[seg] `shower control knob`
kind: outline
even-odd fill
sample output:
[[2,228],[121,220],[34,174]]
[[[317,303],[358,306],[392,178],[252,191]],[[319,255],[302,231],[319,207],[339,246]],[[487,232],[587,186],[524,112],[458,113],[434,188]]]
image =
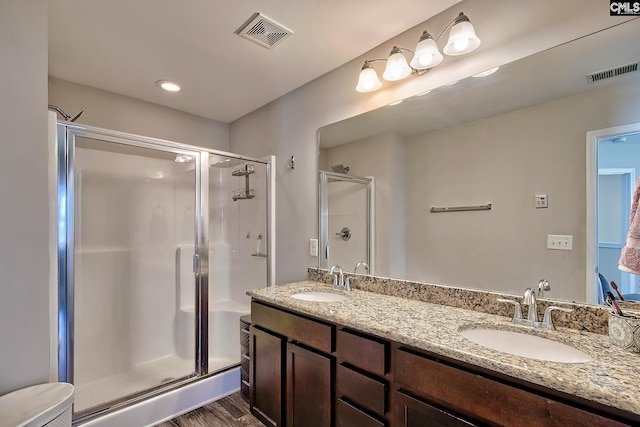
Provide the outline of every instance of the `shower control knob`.
[[351,236],[351,232],[349,228],[347,227],[343,227],[341,231],[335,234],[338,236],[343,240],[346,241],[350,240]]

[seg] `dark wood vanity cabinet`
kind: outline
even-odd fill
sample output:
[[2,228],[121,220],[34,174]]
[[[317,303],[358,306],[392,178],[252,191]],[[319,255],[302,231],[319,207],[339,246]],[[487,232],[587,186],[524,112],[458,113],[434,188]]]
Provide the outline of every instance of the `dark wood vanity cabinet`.
[[345,427],[357,425],[368,426],[389,426],[388,418],[390,410],[389,399],[390,380],[389,371],[390,344],[386,341],[349,329],[338,329],[337,334],[336,354],[337,358],[336,383],[336,426]]
[[287,348],[286,403],[287,425],[292,426],[327,427],[332,425],[332,390],[333,386],[332,375],[334,360],[330,357],[304,348],[292,343],[288,343]]
[[251,326],[250,331],[250,401],[252,413],[268,427],[282,426],[284,403],[283,389],[285,376],[284,354],[286,342],[284,338],[269,333]]
[[373,427],[540,426],[585,427],[640,425],[640,417],[471,365],[324,321],[255,301],[252,305],[252,319],[250,349],[250,411],[267,426],[292,427]]
[[394,414],[396,414],[394,424],[395,426],[410,427],[422,427],[426,426],[433,427],[463,427],[476,426],[480,425],[444,409],[436,407],[402,392],[396,391],[394,394]]
[[254,301],[252,307],[250,384],[250,412],[267,426],[290,427],[330,427],[334,425],[334,397],[335,359],[333,355],[335,344],[335,326]]
[[395,351],[394,379],[394,426],[421,426],[428,425],[441,426],[523,426],[532,427],[539,426],[586,427],[635,425],[616,421],[604,415],[600,415],[587,408],[582,409],[577,405],[512,384],[506,383],[502,380],[445,362],[433,355],[425,354],[402,346]]

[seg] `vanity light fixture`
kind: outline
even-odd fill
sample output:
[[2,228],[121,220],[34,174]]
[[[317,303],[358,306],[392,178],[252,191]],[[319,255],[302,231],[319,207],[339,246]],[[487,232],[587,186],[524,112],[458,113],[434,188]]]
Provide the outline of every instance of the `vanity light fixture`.
[[186,154],[177,154],[174,160],[175,162],[180,163],[186,163],[190,162],[194,160],[194,156]]
[[175,82],[167,80],[159,80],[155,83],[164,90],[170,92],[179,92],[181,89],[180,85]]
[[[423,32],[414,51],[397,46],[393,47],[387,59],[381,59],[365,60],[361,70],[356,88],[357,92],[373,92],[383,85],[371,63],[378,62],[387,62],[382,78],[388,81],[397,81],[412,75],[418,76],[424,74],[444,60],[438,48],[437,42],[447,30],[451,28],[448,40],[443,50],[446,55],[453,56],[465,54],[476,49],[480,44],[480,40],[476,35],[472,24],[464,13],[460,12],[458,16],[448,24],[435,40],[427,31]],[[403,51],[410,52],[414,55],[408,63]]]

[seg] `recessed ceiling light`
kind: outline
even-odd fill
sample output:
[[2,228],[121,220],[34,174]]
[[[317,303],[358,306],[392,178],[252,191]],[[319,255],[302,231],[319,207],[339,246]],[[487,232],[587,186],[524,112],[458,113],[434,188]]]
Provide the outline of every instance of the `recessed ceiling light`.
[[165,80],[158,80],[156,83],[157,85],[166,91],[173,92],[177,92],[181,90],[181,87],[176,83],[171,81]]
[[402,99],[392,102],[389,104],[387,105],[392,106],[397,105],[403,102],[403,99]]

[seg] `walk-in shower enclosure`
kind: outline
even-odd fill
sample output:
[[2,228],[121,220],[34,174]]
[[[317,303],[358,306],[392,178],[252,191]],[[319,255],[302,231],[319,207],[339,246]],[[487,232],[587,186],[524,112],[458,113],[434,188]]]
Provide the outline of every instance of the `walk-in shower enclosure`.
[[246,290],[270,285],[273,275],[273,184],[271,175],[274,159],[255,159],[183,144],[62,122],[57,124],[58,200],[58,379],[75,384],[74,420],[90,419],[109,411],[185,385],[238,366],[241,361],[239,318],[251,310]]

